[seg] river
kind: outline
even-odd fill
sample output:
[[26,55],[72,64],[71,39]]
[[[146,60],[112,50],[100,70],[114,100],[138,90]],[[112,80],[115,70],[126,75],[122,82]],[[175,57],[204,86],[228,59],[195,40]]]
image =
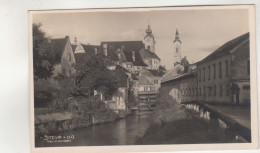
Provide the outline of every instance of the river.
[[69,137],[70,141],[69,143],[64,142],[52,143],[48,142],[43,138],[36,140],[36,146],[39,147],[45,147],[68,146],[89,146],[112,145],[134,145],[137,137],[142,137],[147,129],[151,123],[152,122],[150,118],[140,118],[140,117],[136,115],[132,115],[124,119],[118,120],[110,123],[106,123],[92,126],[85,128],[78,129],[72,130],[68,132],[64,132],[57,135],[64,137]]

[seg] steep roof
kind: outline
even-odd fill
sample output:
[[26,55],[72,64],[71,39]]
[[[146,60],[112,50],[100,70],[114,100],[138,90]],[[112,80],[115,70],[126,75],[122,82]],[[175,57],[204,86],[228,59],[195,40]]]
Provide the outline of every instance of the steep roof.
[[133,52],[131,51],[125,51],[127,50],[123,51],[125,57],[127,62],[133,62],[133,65],[136,66],[147,66],[143,61],[141,56],[139,52],[140,51],[136,51],[134,52],[135,56],[135,60],[133,60]]
[[85,53],[78,53],[74,54],[74,55],[76,63],[82,63],[92,57],[89,57],[92,55],[88,55]]
[[55,57],[55,62],[56,64],[61,62],[61,57],[64,50],[67,42],[69,38],[67,35],[65,38],[51,39],[50,40],[50,44],[52,49],[55,53],[56,54]]
[[230,51],[246,40],[249,39],[249,33],[246,33],[236,38],[229,41],[220,47],[212,53],[205,58],[199,62],[197,63],[199,63],[211,60],[222,56],[229,53]]
[[100,45],[102,52],[103,50],[103,44],[107,44],[107,51],[108,57],[109,57],[114,60],[118,61],[117,49],[122,49],[124,51],[138,51],[143,48],[144,48],[144,45],[142,41],[103,41],[105,42],[101,42],[101,47]]
[[140,54],[143,59],[150,58],[158,58],[156,59],[161,60],[156,54],[148,50],[143,48],[143,49],[140,50]]
[[93,54],[95,54],[95,49],[96,47],[99,54],[100,51],[99,50],[100,46],[96,45],[91,45],[81,44],[85,51],[88,51],[92,53]]

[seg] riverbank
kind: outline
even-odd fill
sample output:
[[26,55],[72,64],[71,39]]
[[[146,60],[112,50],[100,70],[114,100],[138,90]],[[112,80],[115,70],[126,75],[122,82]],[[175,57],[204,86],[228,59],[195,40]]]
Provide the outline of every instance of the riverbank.
[[227,143],[227,140],[225,134],[224,136],[225,131],[224,130],[211,125],[209,122],[196,118],[190,118],[188,119],[182,119],[168,122],[164,122],[161,124],[152,124],[147,130],[142,138],[137,139],[136,144],[141,145],[163,144],[190,144],[211,143]]
[[169,90],[171,89],[165,88],[161,88],[158,97],[161,101],[156,104],[155,112],[153,116],[153,122],[142,137],[138,137],[136,141],[136,145],[161,144],[185,144],[208,143],[225,143],[230,142],[225,130],[213,124],[208,120],[203,119],[199,117],[199,113],[196,113],[182,107],[174,98],[169,95]]
[[116,120],[120,120],[120,119],[128,117],[130,113],[129,111],[125,112],[115,113],[114,111],[107,109],[102,109],[104,110],[100,110],[93,113],[85,113],[85,115],[77,116],[73,115],[73,113],[69,112],[48,113],[35,115],[35,137],[40,137],[44,135],[56,135],[56,134],[61,132],[68,131],[81,128],[85,128],[94,125],[107,123],[112,122]]

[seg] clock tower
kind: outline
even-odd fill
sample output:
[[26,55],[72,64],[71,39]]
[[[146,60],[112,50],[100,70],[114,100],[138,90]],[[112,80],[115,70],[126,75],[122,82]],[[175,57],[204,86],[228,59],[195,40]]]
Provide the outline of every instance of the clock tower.
[[179,38],[179,34],[178,29],[176,29],[175,38],[173,42],[173,47],[174,45],[173,49],[174,47],[174,66],[175,66],[179,63],[181,62],[181,40]]
[[149,23],[148,26],[148,27],[146,31],[146,36],[144,38],[145,49],[146,49],[154,53],[155,53],[155,42],[154,37],[152,33],[152,31]]

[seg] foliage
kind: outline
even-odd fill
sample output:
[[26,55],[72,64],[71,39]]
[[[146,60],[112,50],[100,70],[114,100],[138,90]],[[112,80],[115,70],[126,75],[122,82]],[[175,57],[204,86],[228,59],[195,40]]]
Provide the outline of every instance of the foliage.
[[[80,61],[82,62],[77,62],[75,65],[76,72],[75,77],[75,84],[77,92],[81,93],[82,95],[82,92],[87,93],[87,95],[92,95],[94,90],[96,90],[105,94],[106,95],[112,95],[112,94],[116,89],[117,76],[113,73],[112,73],[106,68],[107,62],[108,61],[98,56],[93,56],[84,54],[81,56],[84,56],[83,60]],[[84,87],[84,89],[81,88]]]
[[45,35],[45,33],[39,28],[43,25],[39,23],[40,24],[33,24],[33,64],[34,76],[34,80],[42,79],[46,79],[50,77],[52,75],[54,58],[55,54],[50,45],[48,41],[48,39]]
[[166,72],[166,71],[165,67],[160,65],[159,68],[160,71],[165,72]]

